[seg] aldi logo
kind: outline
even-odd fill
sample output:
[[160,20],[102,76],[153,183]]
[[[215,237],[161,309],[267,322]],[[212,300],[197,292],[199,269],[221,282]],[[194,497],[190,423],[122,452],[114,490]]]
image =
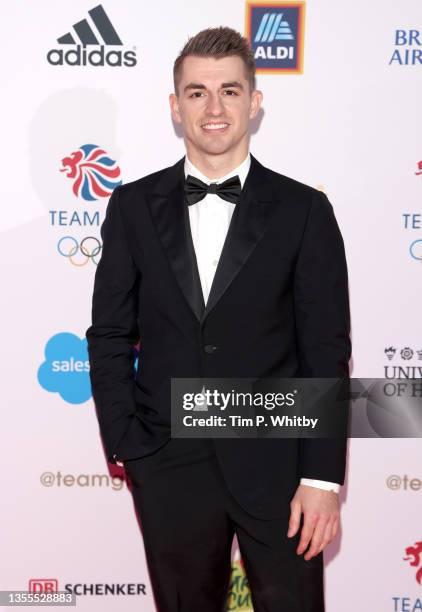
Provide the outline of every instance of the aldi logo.
[[305,2],[255,2],[253,0],[246,3],[246,13],[245,36],[248,40],[254,52],[256,68],[256,73],[303,73],[304,37],[304,24]]

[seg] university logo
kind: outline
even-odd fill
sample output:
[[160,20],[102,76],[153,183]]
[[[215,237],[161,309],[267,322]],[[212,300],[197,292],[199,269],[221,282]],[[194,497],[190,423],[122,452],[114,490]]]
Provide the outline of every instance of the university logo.
[[[133,67],[137,64],[136,51],[121,50],[123,43],[102,5],[99,5],[88,11],[91,20],[83,19],[72,25],[73,30],[59,37],[57,41],[62,47],[58,49],[51,49],[47,55],[48,62],[52,65],[85,66],[87,65],[96,67],[108,65],[112,67],[119,66]],[[118,47],[115,49],[106,49],[106,47]]]
[[115,160],[108,155],[105,150],[98,146],[93,144],[81,145],[78,150],[73,152],[68,156],[63,158],[61,172],[65,172],[67,177],[72,180],[72,190],[75,196],[83,199],[86,201],[93,201],[103,197],[109,197],[115,188],[123,183],[120,179],[121,171]]
[[422,358],[422,348],[412,348],[408,346],[403,347],[398,350],[397,347],[389,346],[384,349],[384,354],[390,363],[384,365],[384,378],[389,379],[418,379],[422,378],[422,368],[421,364]]
[[245,36],[249,41],[254,54],[257,73],[303,73],[304,42],[304,24],[305,2],[271,2],[265,3],[252,1],[247,1],[246,10]]

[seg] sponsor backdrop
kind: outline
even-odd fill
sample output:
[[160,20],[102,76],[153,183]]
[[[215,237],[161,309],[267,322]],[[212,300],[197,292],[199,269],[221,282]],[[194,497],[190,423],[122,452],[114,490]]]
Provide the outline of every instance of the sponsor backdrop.
[[[116,186],[172,164],[185,153],[180,131],[171,121],[167,97],[172,90],[172,63],[188,37],[209,26],[230,25],[251,38],[258,68],[258,86],[264,93],[263,111],[254,125],[250,149],[264,165],[325,191],[332,202],[345,242],[349,266],[354,350],[352,372],[355,377],[422,378],[422,338],[420,320],[422,265],[422,147],[420,120],[422,64],[422,14],[419,0],[399,3],[357,0],[254,3],[232,0],[151,3],[77,0],[67,3],[18,1],[3,6],[2,102],[3,106],[2,187],[3,343],[1,513],[1,589],[77,592],[80,611],[155,610],[139,527],[123,470],[105,463],[90,387],[85,331],[89,324],[94,273],[101,254],[100,230],[109,196]],[[422,611],[422,476],[420,440],[416,439],[354,439],[350,442],[347,480],[341,492],[342,526],[340,537],[325,550],[327,611]],[[229,610],[252,610],[247,582],[235,544]]]

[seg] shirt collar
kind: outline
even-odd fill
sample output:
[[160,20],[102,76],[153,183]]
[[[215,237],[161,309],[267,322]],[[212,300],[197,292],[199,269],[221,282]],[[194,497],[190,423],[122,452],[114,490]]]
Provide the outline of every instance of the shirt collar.
[[186,153],[184,166],[185,178],[189,174],[203,181],[204,183],[209,184],[212,182],[216,182],[220,183],[232,176],[238,175],[241,183],[242,189],[250,167],[251,162],[250,153],[248,152],[247,156],[241,164],[224,176],[216,179],[210,179],[206,176],[191,162]]

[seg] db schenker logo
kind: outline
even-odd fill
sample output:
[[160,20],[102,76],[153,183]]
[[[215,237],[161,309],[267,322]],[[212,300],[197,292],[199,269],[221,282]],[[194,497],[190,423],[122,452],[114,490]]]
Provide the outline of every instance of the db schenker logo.
[[47,59],[50,64],[56,66],[85,66],[102,67],[106,66],[115,67],[134,67],[137,63],[136,51],[122,50],[123,43],[110,19],[101,4],[88,11],[90,19],[83,19],[72,25],[72,30],[56,39],[61,47],[51,49],[47,54]]

